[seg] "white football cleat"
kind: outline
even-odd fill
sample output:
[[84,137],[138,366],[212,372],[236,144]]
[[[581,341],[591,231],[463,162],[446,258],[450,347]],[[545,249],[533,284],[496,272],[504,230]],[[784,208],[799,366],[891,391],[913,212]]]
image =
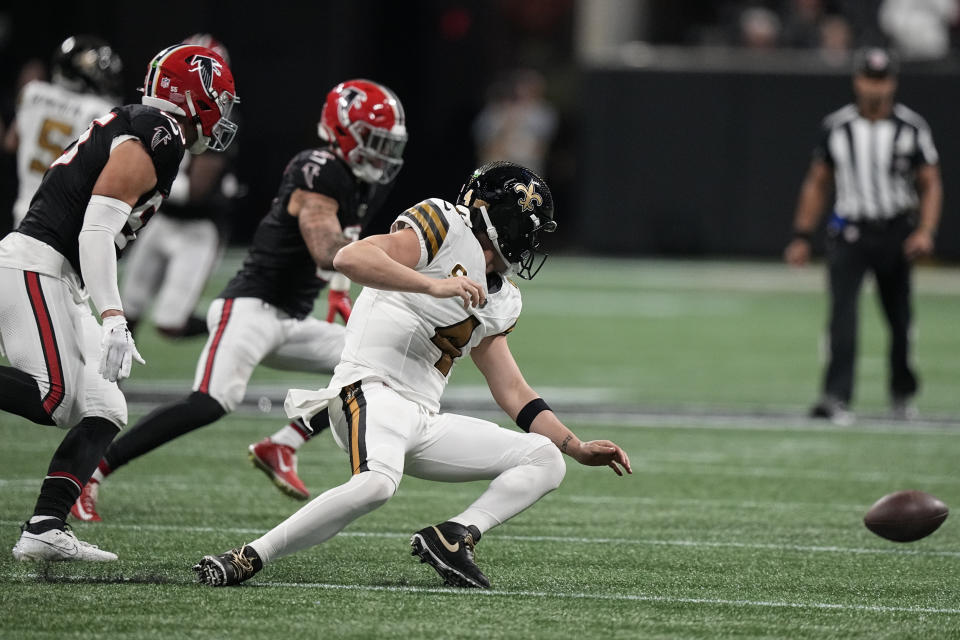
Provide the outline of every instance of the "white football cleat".
[[53,528],[37,533],[31,532],[29,528],[39,528],[34,525],[23,524],[21,528],[22,533],[20,538],[12,550],[15,559],[21,561],[84,561],[99,562],[114,561],[119,558],[116,554],[100,549],[96,546],[78,539],[70,529],[68,525],[64,525],[64,529]]

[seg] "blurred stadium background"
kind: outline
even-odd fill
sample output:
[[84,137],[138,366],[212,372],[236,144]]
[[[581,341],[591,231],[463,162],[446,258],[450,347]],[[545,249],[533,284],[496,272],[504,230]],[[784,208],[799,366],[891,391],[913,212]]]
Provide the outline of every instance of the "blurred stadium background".
[[[317,144],[315,127],[324,95],[337,81],[356,76],[373,78],[395,89],[406,109],[410,134],[406,162],[387,208],[394,212],[426,196],[453,197],[479,158],[502,151],[488,124],[498,109],[526,112],[527,153],[541,163],[557,199],[558,247],[537,281],[523,284],[525,311],[511,344],[528,378],[585,436],[611,436],[630,449],[638,474],[626,483],[572,469],[565,486],[479,549],[506,595],[472,603],[427,591],[435,583],[404,557],[403,533],[475,490],[411,482],[389,506],[325,547],[279,564],[268,589],[195,596],[186,568],[198,552],[209,552],[277,522],[294,508],[245,465],[244,446],[273,428],[286,387],[321,386],[325,380],[259,369],[243,412],[138,461],[108,488],[102,511],[115,519],[81,535],[121,553],[121,568],[23,568],[0,552],[0,637],[46,637],[80,629],[105,633],[101,616],[132,637],[224,632],[216,621],[196,621],[196,611],[216,609],[242,623],[233,637],[324,629],[333,637],[407,637],[418,635],[509,637],[601,632],[612,637],[955,637],[960,634],[959,533],[952,525],[905,550],[870,536],[857,521],[873,500],[890,491],[916,487],[960,505],[960,399],[960,217],[957,211],[960,158],[958,4],[953,0],[783,0],[766,2],[673,0],[471,0],[275,2],[265,6],[175,0],[161,4],[80,1],[51,7],[26,2],[0,9],[0,115],[10,123],[22,68],[44,61],[67,34],[94,33],[106,38],[124,57],[126,101],[135,101],[146,62],[155,51],[194,32],[212,32],[230,48],[242,103],[236,169],[246,194],[236,201],[232,246],[204,295],[211,300],[236,269],[249,236],[273,196],[283,166],[296,151]],[[794,204],[822,116],[850,100],[850,52],[866,44],[895,45],[905,58],[898,97],[929,120],[941,156],[946,198],[936,254],[916,271],[917,359],[923,383],[919,421],[909,424],[886,421],[886,334],[873,293],[863,296],[856,407],[859,421],[851,428],[823,426],[803,418],[818,389],[826,308],[822,265],[792,272],[779,259],[789,236]],[[0,414],[0,523],[11,546],[59,434]],[[202,339],[172,343],[145,329],[136,338],[146,360],[126,386],[134,420],[161,400],[187,390]],[[447,395],[449,408],[499,419],[471,363],[462,364]],[[328,440],[303,453],[301,473],[315,491],[340,481],[339,454]],[[13,157],[0,155],[0,233],[7,229],[16,184]],[[50,592],[44,581],[65,582],[67,620],[33,624]],[[310,610],[293,622],[280,604],[291,599]],[[91,610],[81,592],[92,588],[101,604]],[[471,626],[450,630],[450,609]],[[143,597],[155,599],[157,611],[136,611]]]

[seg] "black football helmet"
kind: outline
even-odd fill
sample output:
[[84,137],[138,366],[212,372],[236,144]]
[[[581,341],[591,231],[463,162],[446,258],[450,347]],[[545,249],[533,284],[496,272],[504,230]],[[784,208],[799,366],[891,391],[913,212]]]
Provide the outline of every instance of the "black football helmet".
[[94,93],[100,95],[115,96],[119,94],[122,68],[122,62],[119,56],[106,41],[92,35],[79,35],[68,37],[55,51],[52,61],[53,81],[73,91]]
[[514,163],[503,161],[496,161],[484,165],[474,171],[463,186],[458,198],[458,203],[477,211],[487,234],[499,255],[508,266],[504,275],[516,275],[525,279],[532,279],[541,268],[548,254],[540,249],[541,243],[540,233],[553,232],[556,228],[552,195],[546,182],[530,169]]

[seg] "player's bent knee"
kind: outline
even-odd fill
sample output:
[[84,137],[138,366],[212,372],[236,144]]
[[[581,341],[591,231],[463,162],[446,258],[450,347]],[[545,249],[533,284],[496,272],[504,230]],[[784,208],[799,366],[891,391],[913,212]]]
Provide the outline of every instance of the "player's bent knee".
[[204,424],[208,424],[219,419],[232,410],[219,400],[211,395],[198,391],[194,391],[189,395],[185,401],[194,411],[196,416],[205,420]]
[[188,398],[189,402],[202,405],[207,409],[206,413],[214,414],[219,413],[216,419],[228,413],[232,413],[243,399],[243,394],[228,394],[210,393],[194,390]]
[[371,470],[356,475],[351,478],[350,483],[356,484],[358,501],[362,501],[370,510],[378,508],[387,502],[395,493],[397,486],[391,478],[375,470]]
[[565,461],[563,455],[556,446],[551,443],[538,448],[529,455],[530,464],[540,467],[543,471],[544,477],[544,481],[550,492],[559,487],[565,477],[566,467]]

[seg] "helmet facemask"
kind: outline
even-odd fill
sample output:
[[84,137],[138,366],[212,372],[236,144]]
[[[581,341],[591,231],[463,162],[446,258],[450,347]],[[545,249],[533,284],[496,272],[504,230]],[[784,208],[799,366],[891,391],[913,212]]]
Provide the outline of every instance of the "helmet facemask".
[[404,125],[395,125],[391,131],[373,126],[366,122],[359,121],[351,124],[350,132],[357,141],[357,147],[350,152],[348,160],[355,175],[364,182],[386,184],[395,179],[403,165],[402,155],[407,141],[407,133]]
[[496,216],[501,219],[496,223],[492,220],[487,207],[477,202],[477,207],[486,226],[485,230],[498,256],[507,267],[500,273],[506,277],[515,276],[528,280],[533,278],[543,266],[549,254],[541,249],[542,241],[540,233],[552,233],[556,228],[556,222],[550,219],[543,219],[531,213],[527,214],[527,218],[520,218],[515,215],[507,216]]
[[[197,133],[197,139],[189,149],[191,153],[197,155],[209,149],[216,152],[224,152],[232,142],[238,130],[238,125],[229,119],[234,104],[239,103],[239,99],[228,91],[220,91],[215,98],[216,108],[208,106],[204,101],[194,101],[191,91],[186,91],[186,102],[191,120],[195,125]],[[218,119],[213,122],[214,110],[219,114]]]

